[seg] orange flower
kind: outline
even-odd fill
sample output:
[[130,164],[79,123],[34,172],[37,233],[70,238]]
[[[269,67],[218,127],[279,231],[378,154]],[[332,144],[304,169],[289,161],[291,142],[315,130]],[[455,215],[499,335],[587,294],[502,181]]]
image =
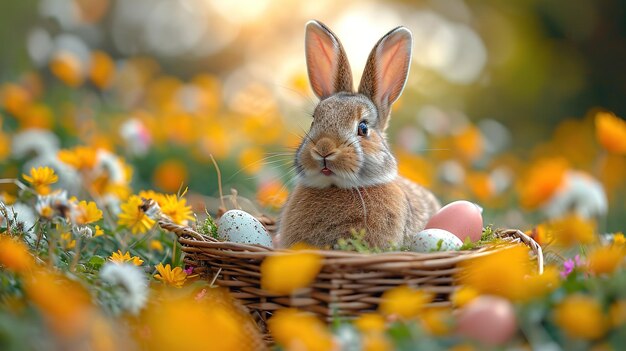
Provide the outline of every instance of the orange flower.
[[599,142],[607,151],[617,154],[626,155],[626,121],[609,112],[600,112],[595,115],[596,131],[596,135]]
[[522,206],[528,209],[534,209],[545,203],[558,189],[562,184],[565,178],[565,174],[569,166],[567,161],[562,158],[553,158],[549,159],[543,159],[535,163],[528,169],[527,173],[520,186],[519,192],[521,199],[520,199]]
[[63,50],[55,55],[50,62],[50,69],[55,76],[70,87],[77,87],[81,85],[84,79],[83,74],[83,68],[79,58],[74,54]]
[[261,206],[268,207],[274,209],[279,209],[283,206],[286,201],[288,196],[288,192],[286,187],[278,181],[269,181],[262,184],[259,188],[257,194],[257,199]]
[[454,136],[454,142],[455,150],[460,154],[462,158],[468,161],[472,161],[477,159],[482,155],[484,148],[484,144],[482,135],[479,129],[475,126],[469,126],[462,131],[458,134]]
[[115,75],[115,64],[111,58],[108,54],[102,51],[94,51],[91,56],[91,63],[89,75],[91,80],[98,88],[103,89],[107,88],[113,80]]
[[24,88],[16,84],[5,84],[0,91],[1,103],[5,110],[11,114],[17,117],[22,117],[26,109],[30,105],[32,97],[29,92]]
[[409,287],[410,286],[400,286],[395,288],[388,290],[383,293],[379,307],[379,309],[383,314],[390,315],[396,315],[402,318],[410,318],[419,314],[434,297],[431,293]]
[[93,310],[89,295],[78,283],[71,281],[60,275],[43,271],[29,275],[24,282],[24,289],[31,302],[42,312],[55,331],[64,336],[71,336],[84,335],[88,327],[93,316]]
[[432,184],[432,180],[434,176],[434,170],[432,164],[425,160],[424,158],[404,152],[399,151],[397,154],[398,166],[398,173],[402,176],[410,180],[426,187],[430,186]]
[[132,328],[138,332],[136,337],[141,343],[141,349],[158,351],[181,350],[233,350],[250,351],[258,349],[256,342],[261,340],[256,327],[250,319],[232,306],[231,302],[218,295],[210,288],[207,292],[208,297],[200,300],[196,300],[188,296],[180,296],[185,292],[181,290],[179,295],[170,293],[154,298],[140,317],[141,328]]
[[21,241],[16,240],[4,235],[0,235],[0,265],[9,270],[18,273],[22,273],[33,267],[35,263],[32,255],[28,251],[27,246]]
[[320,270],[322,265],[322,257],[314,253],[300,252],[285,254],[279,254],[268,257],[263,261],[260,268],[261,272],[261,285],[263,289],[279,294],[291,294],[296,290],[307,286],[312,283]]
[[177,160],[167,160],[160,164],[154,171],[154,182],[156,186],[167,192],[173,193],[178,191],[187,180],[188,174],[185,164]]

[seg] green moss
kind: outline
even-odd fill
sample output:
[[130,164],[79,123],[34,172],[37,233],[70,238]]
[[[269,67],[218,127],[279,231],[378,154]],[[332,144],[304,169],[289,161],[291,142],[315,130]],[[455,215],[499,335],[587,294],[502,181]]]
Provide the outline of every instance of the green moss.
[[466,237],[465,241],[459,250],[469,250],[477,248],[485,245],[492,242],[497,239],[492,223],[484,228],[480,240],[473,243],[469,237]]

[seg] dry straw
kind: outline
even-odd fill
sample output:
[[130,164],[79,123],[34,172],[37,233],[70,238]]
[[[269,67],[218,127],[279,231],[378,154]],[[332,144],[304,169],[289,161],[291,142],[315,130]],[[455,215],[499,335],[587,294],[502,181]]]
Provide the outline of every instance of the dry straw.
[[[323,264],[321,270],[311,285],[290,295],[275,294],[261,288],[260,266],[265,258],[287,251],[263,246],[220,241],[199,233],[192,228],[175,224],[167,220],[160,220],[159,225],[164,229],[176,234],[185,254],[184,263],[194,268],[194,272],[219,286],[228,288],[234,297],[249,309],[264,331],[266,322],[275,310],[293,307],[316,314],[327,321],[337,317],[354,317],[364,312],[375,310],[378,306],[383,292],[401,285],[408,285],[433,293],[436,297],[429,306],[450,306],[450,296],[457,288],[454,276],[459,270],[459,263],[475,257],[487,255],[520,243],[527,245],[537,263],[537,269],[541,273],[543,269],[543,257],[541,247],[531,238],[518,230],[510,229],[496,231],[498,245],[469,250],[427,253],[405,252],[390,252],[371,254],[344,251],[322,250],[315,251],[322,259]],[[266,217],[259,219],[268,227],[273,229],[274,223]]]

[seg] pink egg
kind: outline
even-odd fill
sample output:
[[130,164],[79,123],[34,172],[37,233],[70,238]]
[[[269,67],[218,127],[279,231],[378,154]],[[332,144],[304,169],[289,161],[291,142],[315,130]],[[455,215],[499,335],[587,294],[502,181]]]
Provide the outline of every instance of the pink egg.
[[425,229],[433,228],[446,230],[454,234],[464,242],[467,236],[473,241],[477,241],[481,238],[483,226],[483,221],[480,208],[475,204],[468,201],[455,201],[445,206],[432,216],[426,224]]
[[486,345],[493,346],[501,345],[505,343],[513,337],[517,330],[517,324],[514,309],[511,303],[507,300],[499,297],[491,296],[480,296],[470,302],[458,312],[457,321],[456,334],[481,342]]

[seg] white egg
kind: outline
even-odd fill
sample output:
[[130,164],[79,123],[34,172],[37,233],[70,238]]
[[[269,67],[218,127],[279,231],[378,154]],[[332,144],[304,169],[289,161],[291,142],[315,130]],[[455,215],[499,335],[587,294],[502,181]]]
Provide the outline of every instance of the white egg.
[[418,252],[451,251],[459,250],[463,243],[457,236],[448,231],[441,229],[432,228],[430,229],[426,229],[416,234],[410,236],[406,238],[405,244],[411,251]]
[[268,247],[272,247],[272,239],[265,228],[256,218],[244,211],[238,210],[229,210],[221,216],[217,223],[218,229],[218,235],[222,240],[240,243],[251,244],[260,244]]

